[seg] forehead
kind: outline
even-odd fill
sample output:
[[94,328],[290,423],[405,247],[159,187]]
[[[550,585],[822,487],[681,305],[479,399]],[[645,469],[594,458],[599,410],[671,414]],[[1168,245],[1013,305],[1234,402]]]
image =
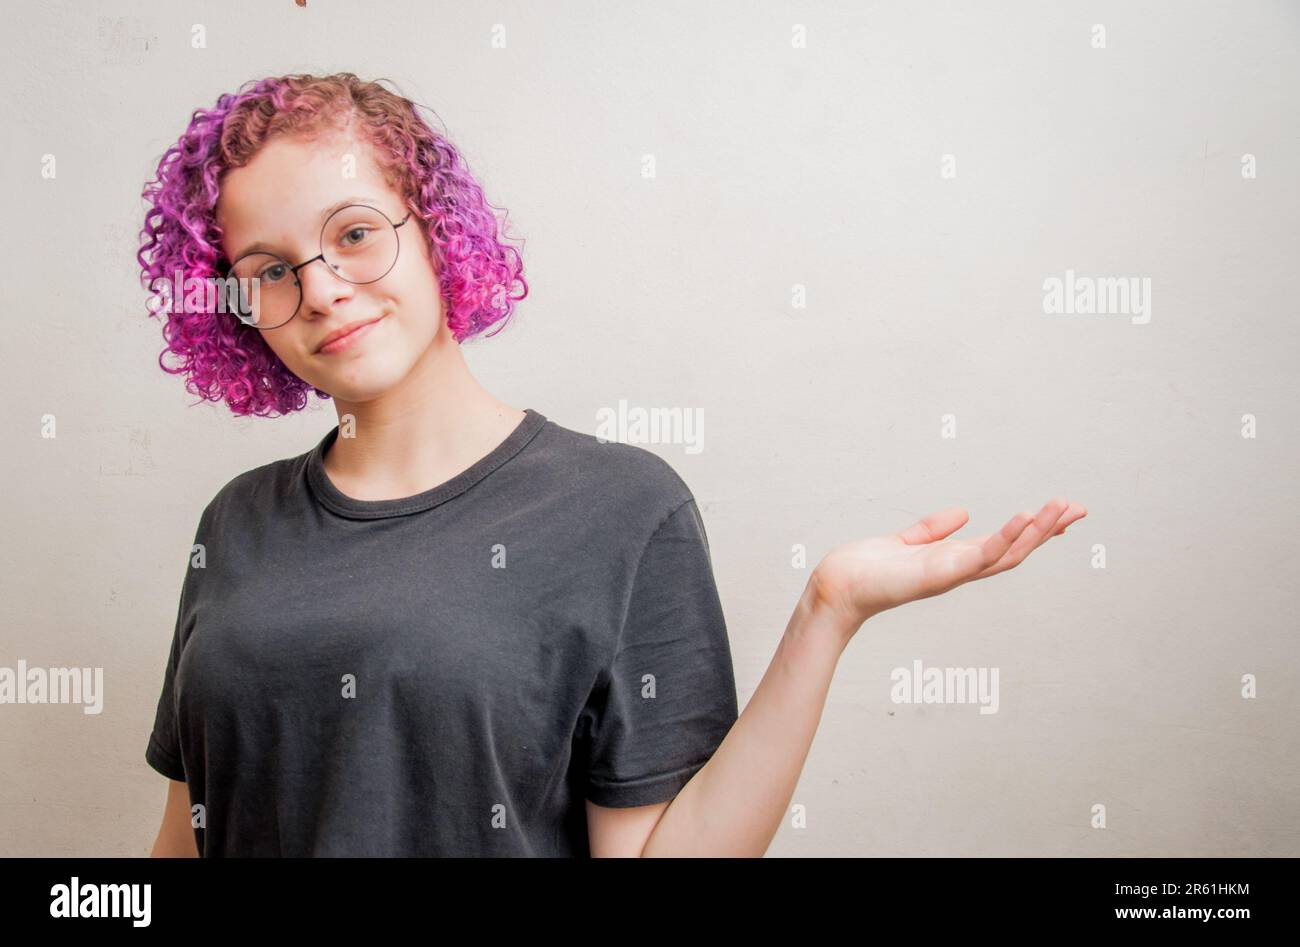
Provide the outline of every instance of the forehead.
[[222,180],[214,218],[223,231],[224,250],[228,255],[252,240],[291,247],[316,241],[322,221],[321,212],[344,197],[363,194],[384,202],[383,209],[397,211],[403,204],[398,194],[389,186],[374,156],[372,145],[349,132],[329,132],[313,138],[278,136],[267,142],[245,166],[227,172]]

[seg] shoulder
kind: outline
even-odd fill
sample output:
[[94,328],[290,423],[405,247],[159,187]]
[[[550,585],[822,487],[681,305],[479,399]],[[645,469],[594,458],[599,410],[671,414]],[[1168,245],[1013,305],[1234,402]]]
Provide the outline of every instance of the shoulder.
[[548,419],[530,446],[524,467],[542,478],[556,490],[580,498],[595,511],[604,510],[659,522],[693,497],[692,491],[670,462],[652,451],[638,445],[606,440],[566,427]]
[[216,491],[202,512],[202,523],[207,524],[217,518],[226,519],[233,513],[246,513],[260,509],[267,511],[283,500],[293,481],[295,472],[304,461],[306,454],[293,457],[278,459],[241,472],[233,476]]

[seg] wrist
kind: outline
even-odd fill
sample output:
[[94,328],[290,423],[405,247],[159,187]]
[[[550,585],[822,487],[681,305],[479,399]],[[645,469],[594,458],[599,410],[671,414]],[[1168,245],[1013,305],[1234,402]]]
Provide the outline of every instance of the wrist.
[[841,606],[827,597],[824,587],[820,584],[818,574],[814,568],[797,603],[788,633],[793,631],[796,636],[802,638],[813,637],[834,642],[840,649],[844,648],[866,620],[861,617],[847,614]]

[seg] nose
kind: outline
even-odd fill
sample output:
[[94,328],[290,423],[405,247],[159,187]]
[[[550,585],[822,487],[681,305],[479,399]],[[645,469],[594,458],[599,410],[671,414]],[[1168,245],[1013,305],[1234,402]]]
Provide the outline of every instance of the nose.
[[334,305],[351,297],[354,292],[354,285],[336,275],[334,267],[327,263],[323,257],[319,257],[298,271],[298,279],[302,295],[300,315],[312,316],[326,312]]

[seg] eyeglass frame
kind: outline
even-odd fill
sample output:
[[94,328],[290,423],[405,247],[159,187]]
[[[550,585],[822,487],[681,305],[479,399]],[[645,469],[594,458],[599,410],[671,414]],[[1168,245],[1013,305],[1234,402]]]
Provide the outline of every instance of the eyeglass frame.
[[[400,235],[396,231],[408,221],[414,212],[410,210],[400,222],[395,223],[379,208],[369,204],[353,203],[337,209],[323,222],[318,240],[318,246],[322,251],[315,257],[295,265],[277,254],[261,250],[249,251],[225,267],[225,276],[231,275],[239,261],[255,255],[266,255],[278,260],[288,268],[296,286],[299,290],[299,301],[292,315],[283,322],[275,326],[264,329],[241,318],[241,322],[261,331],[267,331],[287,325],[300,312],[303,299],[303,290],[297,272],[318,260],[323,260],[329,266],[336,277],[353,285],[368,285],[386,277],[395,265],[400,255],[401,244]],[[387,271],[374,279],[360,282],[354,282],[339,274],[336,267],[326,259],[323,250],[323,241],[324,233],[333,217],[354,207],[364,207],[381,215],[394,231],[397,242],[397,252]]]

